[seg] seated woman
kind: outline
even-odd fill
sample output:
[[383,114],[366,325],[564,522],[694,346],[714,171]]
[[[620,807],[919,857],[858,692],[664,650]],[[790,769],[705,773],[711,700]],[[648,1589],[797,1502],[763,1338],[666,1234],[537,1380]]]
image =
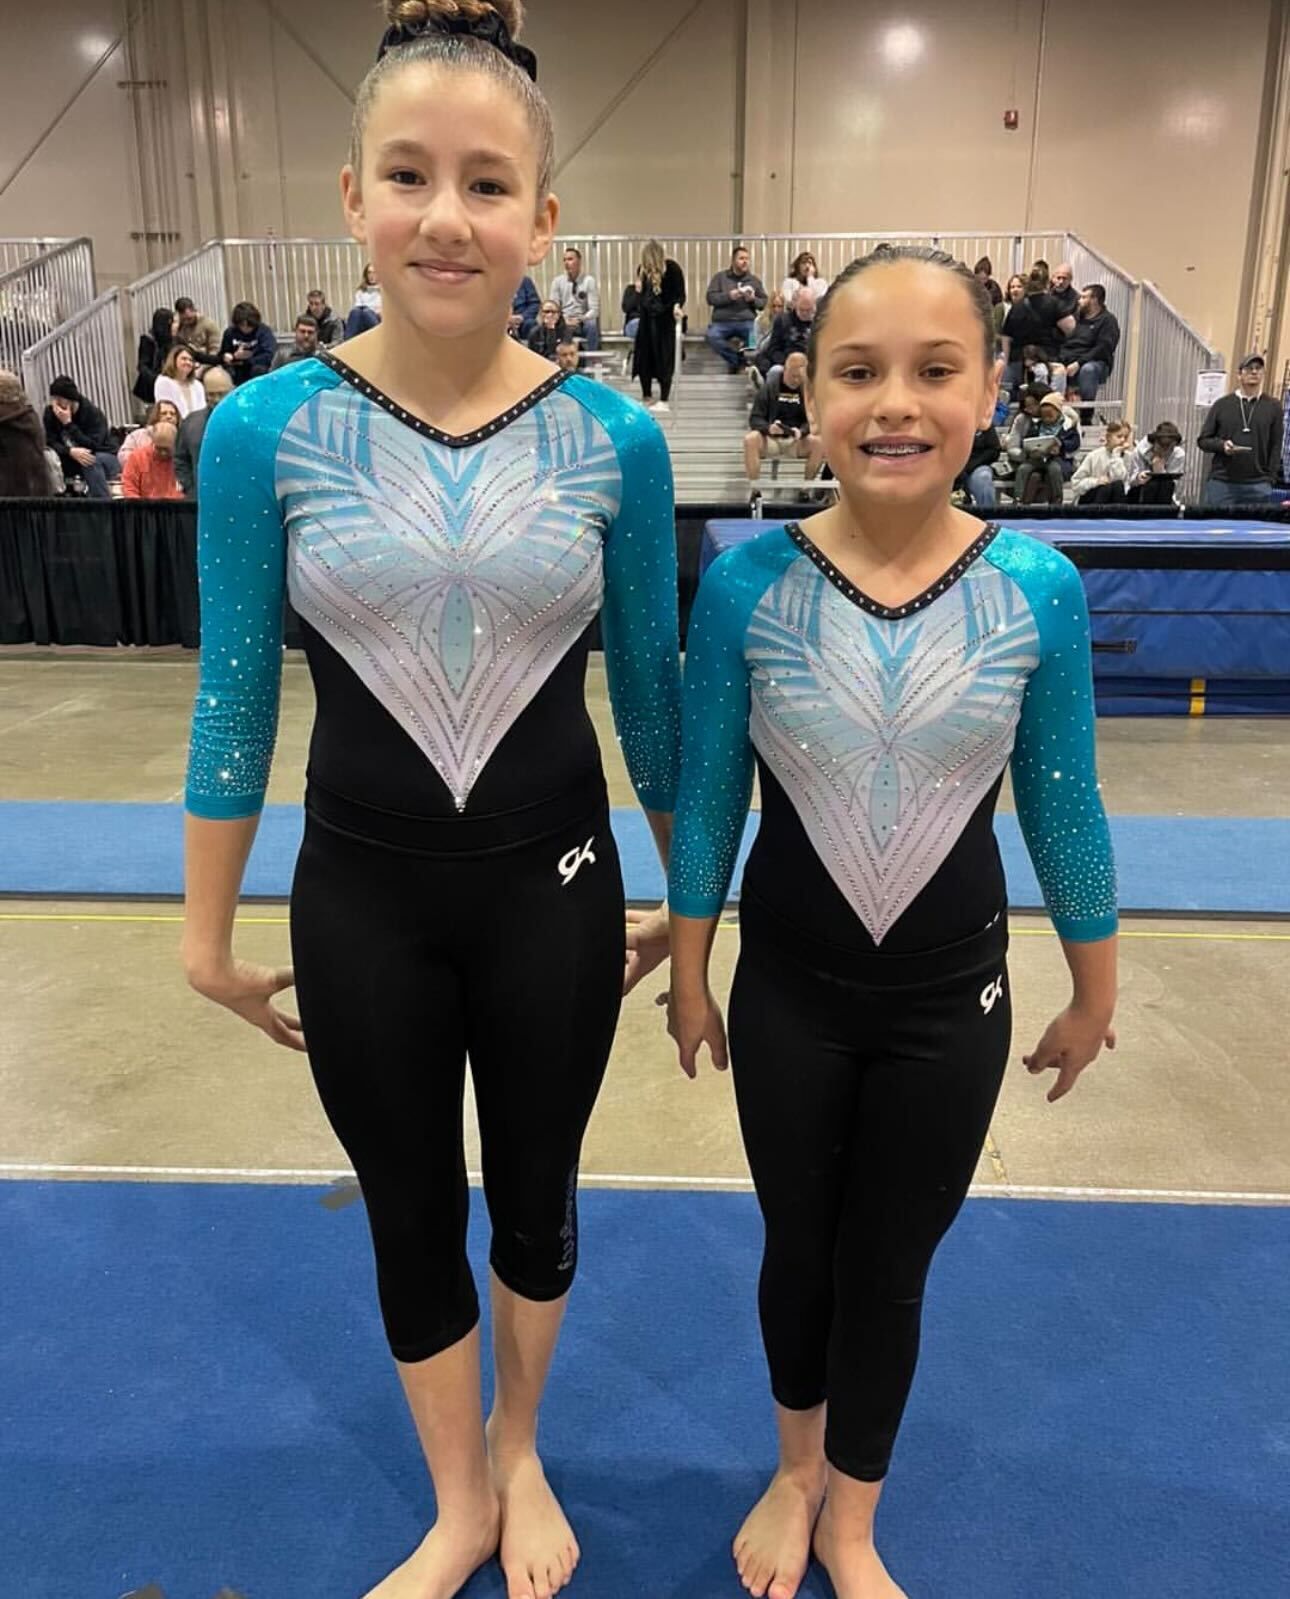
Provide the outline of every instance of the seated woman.
[[138,344],[136,376],[132,390],[133,396],[145,404],[151,404],[155,398],[155,383],[178,336],[179,320],[178,314],[165,306],[154,311],[149,331],[140,336]]
[[553,363],[557,362],[558,346],[567,339],[566,326],[558,304],[552,300],[546,300],[542,304],[538,322],[527,340],[529,348]]
[[345,339],[349,339],[378,325],[382,315],[382,294],[371,262],[364,265],[360,281],[355,291],[354,302],[346,320],[344,334]]
[[1185,470],[1186,461],[1180,429],[1172,421],[1164,421],[1138,443],[1128,458],[1126,466],[1127,503],[1171,506],[1175,504],[1175,492]]
[[1116,421],[1107,425],[1104,445],[1090,452],[1075,470],[1072,483],[1077,502],[1080,506],[1123,503],[1126,493],[1126,479],[1132,442],[1132,429],[1126,421]]
[[181,420],[178,409],[172,401],[164,400],[155,403],[149,408],[143,425],[126,435],[117,452],[119,461],[123,469],[131,454],[143,445],[152,442],[154,426],[162,422],[170,423],[177,428]]
[[207,401],[203,384],[198,376],[195,358],[188,349],[179,344],[170,349],[155,385],[155,400],[170,403],[178,413],[178,420],[206,407]]

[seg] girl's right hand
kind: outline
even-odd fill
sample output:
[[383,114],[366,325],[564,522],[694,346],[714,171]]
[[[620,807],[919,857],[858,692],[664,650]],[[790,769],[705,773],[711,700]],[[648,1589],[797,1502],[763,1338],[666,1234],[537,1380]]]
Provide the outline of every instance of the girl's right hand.
[[724,1071],[729,1064],[725,1028],[720,1009],[708,989],[696,994],[680,993],[674,986],[668,997],[668,1031],[677,1044],[680,1067],[692,1081],[696,1077],[698,1052],[703,1043],[707,1045],[715,1070]]
[[234,959],[220,974],[207,977],[189,972],[189,984],[195,991],[230,1010],[262,1031],[275,1043],[302,1052],[307,1049],[299,1019],[278,1010],[270,1003],[275,995],[294,986],[294,973],[291,967],[275,969]]

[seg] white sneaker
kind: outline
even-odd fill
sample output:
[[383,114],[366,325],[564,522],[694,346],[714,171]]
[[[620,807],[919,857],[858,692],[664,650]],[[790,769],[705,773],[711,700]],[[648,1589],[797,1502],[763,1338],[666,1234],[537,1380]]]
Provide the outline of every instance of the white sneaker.
[[649,410],[656,413],[664,413],[671,414],[671,409],[670,404],[661,400],[650,402]]

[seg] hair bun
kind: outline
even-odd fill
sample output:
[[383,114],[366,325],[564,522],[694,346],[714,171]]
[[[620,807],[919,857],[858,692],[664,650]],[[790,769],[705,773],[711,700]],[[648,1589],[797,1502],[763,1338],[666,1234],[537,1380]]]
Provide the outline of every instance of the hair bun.
[[416,27],[436,17],[478,20],[493,12],[499,16],[513,39],[518,37],[523,21],[524,8],[522,0],[496,0],[492,4],[486,0],[385,0],[384,9],[390,26]]

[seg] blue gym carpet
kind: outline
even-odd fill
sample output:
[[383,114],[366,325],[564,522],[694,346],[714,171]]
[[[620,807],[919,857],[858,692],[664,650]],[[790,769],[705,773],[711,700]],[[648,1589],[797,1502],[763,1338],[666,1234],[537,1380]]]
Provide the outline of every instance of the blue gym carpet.
[[[13,1182],[0,1184],[0,1402],[4,1532],[0,1592],[8,1599],[113,1599],[155,1586],[169,1599],[355,1599],[420,1539],[431,1509],[423,1468],[378,1324],[363,1208],[314,1187]],[[933,1268],[922,1365],[880,1523],[892,1567],[915,1599],[1282,1599],[1290,1592],[1290,1391],[1285,1344],[1290,1318],[1290,1209],[971,1200]],[[773,1432],[753,1307],[760,1224],[749,1195],[592,1191],[583,1196],[583,1269],[553,1373],[543,1433],[551,1474],[580,1534],[585,1559],[572,1592],[588,1599],[734,1599],[742,1593],[728,1556],[729,1539],[773,1464]],[[495,1565],[470,1584],[469,1599],[497,1599],[504,1591]],[[477,1194],[471,1253],[481,1271],[485,1245]],[[829,1587],[817,1571],[802,1592],[821,1599]]]
[[[0,895],[168,898],[182,895],[182,810],[178,805],[0,802]],[[1126,815],[1111,818],[1120,882],[1120,904],[1126,911],[1239,915],[1290,914],[1290,819]],[[299,807],[274,805],[265,810],[243,888],[248,898],[287,898],[303,824]],[[644,817],[633,809],[613,812],[629,901],[646,902],[663,896],[663,878]],[[1039,909],[1042,900],[1014,816],[1000,813],[995,822],[1014,908]],[[745,850],[757,823],[751,817],[745,839]]]

